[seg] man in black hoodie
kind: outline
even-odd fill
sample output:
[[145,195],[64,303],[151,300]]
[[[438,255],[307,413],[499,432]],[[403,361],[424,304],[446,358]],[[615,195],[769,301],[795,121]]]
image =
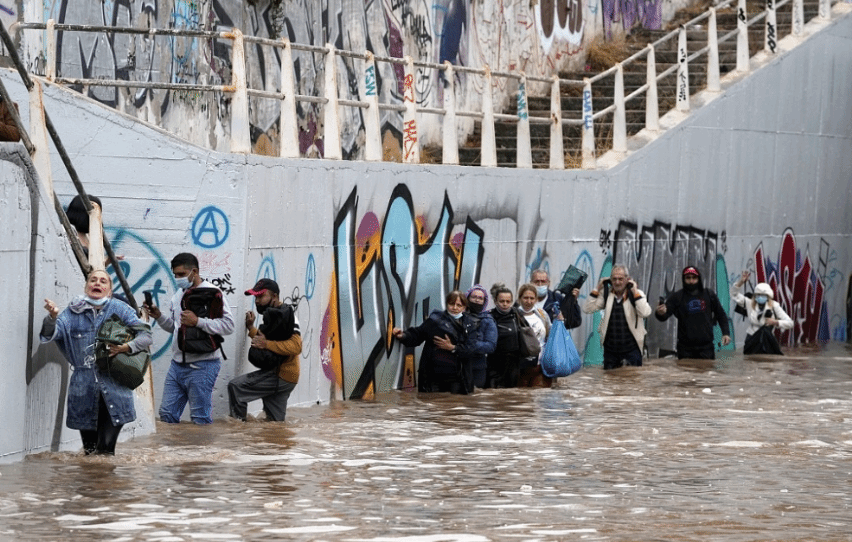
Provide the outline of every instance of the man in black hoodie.
[[714,322],[719,324],[723,335],[721,343],[724,347],[731,342],[728,318],[716,294],[704,288],[700,272],[693,266],[687,266],[682,273],[683,288],[670,295],[667,300],[659,304],[655,312],[656,320],[663,321],[674,315],[678,320],[677,359],[687,358],[696,359],[715,359],[714,337],[713,330]]

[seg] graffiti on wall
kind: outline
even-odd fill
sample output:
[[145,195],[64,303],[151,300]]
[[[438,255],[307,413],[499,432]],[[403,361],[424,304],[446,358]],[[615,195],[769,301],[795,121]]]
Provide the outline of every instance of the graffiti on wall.
[[[781,344],[789,346],[802,343],[826,342],[830,339],[828,311],[825,299],[825,286],[822,278],[826,273],[826,260],[821,257],[818,261],[819,267],[814,266],[807,246],[804,251],[798,249],[793,229],[787,229],[782,236],[781,246],[776,260],[772,261],[761,243],[754,252],[755,281],[768,283],[775,293],[775,299],[792,319],[794,323],[793,329],[779,333]],[[828,254],[830,248],[825,240],[821,240],[821,245]]]
[[[248,35],[314,45],[334,44],[336,48],[358,51],[369,50],[381,57],[402,57],[408,55],[418,61],[480,67],[487,64],[494,70],[523,70],[529,75],[548,75],[566,67],[567,58],[580,50],[585,26],[584,11],[598,8],[576,0],[549,0],[522,5],[501,1],[486,6],[465,0],[387,0],[364,3],[350,1],[317,4],[306,0],[237,2],[233,0],[192,0],[88,2],[57,1],[45,4],[43,18],[62,24],[225,32],[236,26]],[[156,35],[65,31],[57,32],[57,72],[60,76],[155,82],[218,85],[231,83],[231,39]],[[191,90],[133,89],[76,85],[77,90],[102,103],[161,126],[199,144],[226,151],[230,122],[230,94]],[[277,154],[280,104],[273,99],[251,98],[249,112],[251,137],[255,153]],[[246,44],[247,80],[251,87],[278,92],[281,79],[281,50],[274,47]],[[292,65],[298,95],[317,96],[322,95],[324,56],[310,51],[295,50]],[[300,153],[319,156],[323,155],[321,106],[301,101],[297,107]],[[341,107],[341,142],[344,158],[363,157],[364,124],[361,110]],[[417,66],[412,79],[418,105],[441,107],[445,85],[441,71]],[[404,92],[404,69],[398,64],[378,63],[375,78],[381,103],[401,104]],[[341,98],[359,100],[362,60],[339,58],[338,92]],[[456,98],[459,109],[479,108],[483,78],[456,71]],[[384,143],[398,149],[403,145],[404,126],[401,112],[388,110],[380,112]],[[617,3],[612,20],[649,20],[650,4]],[[47,50],[43,49],[28,61],[32,70],[42,73]],[[431,124],[424,144],[436,143],[439,132]],[[506,81],[497,77],[492,83],[507,93]],[[189,114],[195,122],[184,122]]]
[[612,25],[621,23],[623,30],[629,30],[636,25],[652,30],[660,30],[662,26],[662,0],[602,0],[602,9],[605,37],[610,40],[613,36]]
[[[614,232],[602,230],[600,236],[601,247],[612,245],[612,262],[625,265],[640,289],[652,300],[665,297],[682,288],[681,270],[688,265],[694,266],[701,272],[704,285],[715,290],[723,307],[729,310],[730,302],[727,267],[720,250],[726,235],[691,226],[679,225],[659,221],[640,227],[637,223],[621,220]],[[647,319],[646,347],[650,355],[666,354],[676,350],[676,320],[670,319],[662,323],[652,317]],[[721,329],[716,324],[714,332],[718,349],[734,350],[733,342],[726,347],[720,347]],[[599,362],[586,356],[589,362],[602,364],[602,356]],[[594,340],[600,340],[595,328]]]
[[484,232],[469,218],[463,223],[457,220],[447,194],[437,218],[417,215],[409,188],[401,184],[393,190],[383,217],[367,210],[359,220],[357,188],[353,190],[337,213],[334,224],[334,267],[331,298],[324,317],[321,338],[322,362],[325,373],[342,391],[344,398],[361,398],[379,391],[415,386],[415,352],[390,339],[393,327],[405,328],[420,324],[434,310],[443,309],[445,294],[454,289],[467,289],[478,281],[484,250],[482,242]]

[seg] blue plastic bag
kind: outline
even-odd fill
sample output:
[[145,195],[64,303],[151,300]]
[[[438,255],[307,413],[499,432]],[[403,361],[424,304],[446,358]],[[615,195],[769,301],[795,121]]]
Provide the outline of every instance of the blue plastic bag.
[[556,321],[551,328],[540,362],[542,373],[548,378],[569,376],[582,368],[582,361],[574,344],[570,334],[562,321]]

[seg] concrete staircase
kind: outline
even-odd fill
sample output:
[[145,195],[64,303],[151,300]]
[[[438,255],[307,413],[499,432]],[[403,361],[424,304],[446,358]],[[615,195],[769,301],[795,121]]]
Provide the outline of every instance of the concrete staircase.
[[[665,29],[656,31],[637,27],[626,37],[624,59],[703,13],[714,4],[708,1],[679,11]],[[498,167],[515,167],[517,162],[516,123],[497,123],[495,126]],[[530,123],[533,168],[548,168],[550,159],[550,125]],[[563,140],[566,168],[579,168],[581,161],[581,126],[563,124]],[[645,127],[645,94],[626,103],[626,127],[628,137],[636,134]],[[624,96],[628,95],[646,83],[647,68],[645,57],[624,66]],[[474,166],[481,165],[481,123],[476,122],[474,132],[459,152],[460,164]],[[661,116],[676,106],[676,71],[658,81],[659,112]],[[582,89],[563,87],[561,102],[563,119],[579,119],[582,109]],[[595,111],[599,111],[613,104],[614,74],[594,83],[592,102]],[[600,156],[612,147],[612,114],[595,122],[595,140],[596,155]],[[676,63],[677,38],[670,40],[655,50],[656,72],[660,74]],[[719,43],[720,76],[736,69],[736,36]],[[707,19],[698,24],[687,28],[687,47],[690,54],[707,46]],[[690,92],[694,94],[706,86],[706,55],[690,64],[689,76]],[[736,9],[736,3],[731,7],[717,11],[717,36],[721,37],[737,28]],[[764,49],[765,22],[759,21],[749,28],[749,57]],[[792,2],[776,11],[778,40],[790,34],[792,26]],[[550,96],[543,96],[528,96],[530,117],[550,117]],[[804,22],[809,21],[818,14],[818,0],[804,0]],[[766,3],[755,0],[748,0],[747,7],[749,20],[763,11]],[[580,80],[597,75],[598,71],[559,73],[562,79]],[[517,111],[514,103],[505,113],[513,115]]]

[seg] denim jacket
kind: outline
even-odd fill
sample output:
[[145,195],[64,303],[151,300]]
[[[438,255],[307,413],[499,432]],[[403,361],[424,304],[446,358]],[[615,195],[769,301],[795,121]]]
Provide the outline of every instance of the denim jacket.
[[[94,347],[97,331],[106,319],[116,313],[126,325],[145,325],[130,306],[119,300],[111,297],[98,311],[79,295],[58,316],[55,321],[49,316],[45,318],[40,335],[41,343],[55,342],[73,369],[68,390],[66,425],[71,429],[96,431],[100,398],[102,394],[113,425],[123,425],[136,418],[132,390],[119,384],[107,375],[98,371],[94,363]],[[148,348],[153,342],[150,330],[139,334],[129,343],[132,353]]]

